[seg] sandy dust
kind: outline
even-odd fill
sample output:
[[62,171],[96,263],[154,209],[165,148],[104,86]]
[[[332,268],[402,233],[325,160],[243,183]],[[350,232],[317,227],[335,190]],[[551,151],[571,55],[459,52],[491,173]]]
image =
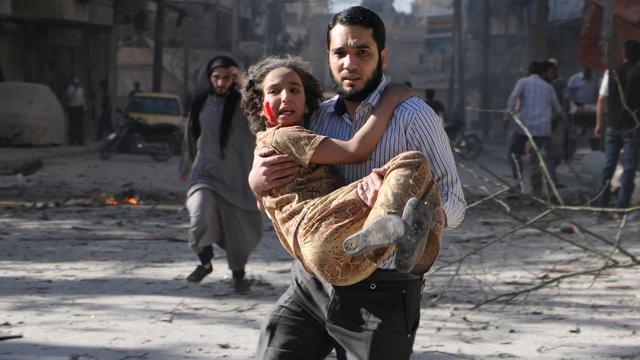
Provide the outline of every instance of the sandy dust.
[[[184,279],[196,263],[185,242],[188,215],[182,205],[185,188],[177,179],[177,157],[164,164],[152,161],[148,156],[119,154],[108,162],[101,162],[94,150],[81,150],[60,155],[50,154],[44,157],[45,165],[24,188],[0,189],[0,335],[14,335],[23,337],[0,341],[0,359],[253,359],[261,321],[288,284],[291,260],[276,240],[269,225],[247,268],[249,281],[239,288],[230,279],[223,252],[217,248],[214,273],[198,285],[188,284]],[[442,255],[426,279],[421,319],[412,359],[640,359],[640,267],[606,269],[596,275],[575,276],[514,299],[503,299],[473,308],[490,298],[577,271],[598,268],[612,260],[628,264],[631,258],[594,237],[566,233],[566,223],[548,218],[541,223],[549,233],[529,228],[502,237],[518,225],[491,202],[470,209],[461,228],[447,232]],[[596,217],[589,213],[572,214],[579,223],[614,243],[620,223]],[[640,221],[631,220],[622,231],[618,244],[632,256],[640,257]],[[513,214],[529,219],[543,211],[524,198],[502,198]],[[101,201],[129,189],[141,197],[142,206],[104,206]],[[507,171],[496,155],[482,160],[503,176]],[[482,194],[481,184],[462,172],[464,182],[473,193]],[[454,262],[480,246],[487,247],[460,262]],[[553,233],[591,250],[587,251],[557,238]],[[479,197],[470,195],[469,204]]]

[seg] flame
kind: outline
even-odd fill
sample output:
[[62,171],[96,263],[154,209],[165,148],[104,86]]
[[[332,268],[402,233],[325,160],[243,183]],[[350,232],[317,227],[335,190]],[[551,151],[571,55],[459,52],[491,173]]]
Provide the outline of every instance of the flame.
[[127,204],[136,205],[139,203],[137,197],[129,197],[125,196],[123,200],[123,203]]
[[121,202],[116,199],[117,198],[111,197],[107,199],[103,202],[107,205],[116,205],[123,204],[136,205],[140,204],[140,202],[137,196],[131,196],[133,197],[125,196],[124,196]]

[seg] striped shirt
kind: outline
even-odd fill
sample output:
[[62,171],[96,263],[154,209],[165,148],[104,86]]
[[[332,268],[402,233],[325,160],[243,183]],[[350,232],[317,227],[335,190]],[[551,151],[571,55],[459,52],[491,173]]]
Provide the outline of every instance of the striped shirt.
[[[448,139],[441,122],[433,110],[417,97],[412,97],[399,105],[395,110],[392,118],[382,138],[367,161],[356,164],[343,164],[335,165],[338,175],[346,185],[370,174],[371,169],[383,167],[387,162],[400,153],[412,150],[421,151],[429,160],[432,174],[442,194],[443,208],[447,218],[447,227],[452,228],[457,227],[464,217],[466,205]],[[344,102],[336,96],[322,104],[311,119],[311,129],[316,133],[345,141],[349,140],[364,125],[381,97],[388,82],[384,77],[378,87],[357,108],[353,120],[349,117]],[[379,267],[384,268],[393,268],[393,256],[391,256]]]
[[[551,136],[551,121],[553,113],[560,113],[561,109],[554,90],[551,85],[534,73],[528,77],[518,80],[508,100],[507,107],[507,111],[513,111],[519,98],[519,118],[522,122],[529,130],[533,136]],[[517,134],[525,134],[520,127],[516,127]]]

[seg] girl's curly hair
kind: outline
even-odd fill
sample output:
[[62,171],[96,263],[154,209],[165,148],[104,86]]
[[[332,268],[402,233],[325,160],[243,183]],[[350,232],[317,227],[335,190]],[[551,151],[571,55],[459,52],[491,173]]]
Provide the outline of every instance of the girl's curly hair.
[[266,121],[263,117],[259,115],[262,109],[264,97],[262,85],[267,75],[273,70],[280,68],[287,68],[296,72],[301,78],[305,93],[306,103],[308,111],[304,116],[305,127],[312,113],[318,109],[320,104],[323,100],[323,89],[319,82],[311,75],[309,63],[299,57],[292,56],[280,57],[270,56],[262,60],[249,68],[241,90],[242,97],[241,106],[249,121],[250,128],[253,133],[266,130]]

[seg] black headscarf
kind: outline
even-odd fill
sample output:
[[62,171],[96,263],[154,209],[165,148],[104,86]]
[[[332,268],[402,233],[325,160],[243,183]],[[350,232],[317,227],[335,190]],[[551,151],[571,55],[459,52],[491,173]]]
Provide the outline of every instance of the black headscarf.
[[[225,157],[224,153],[231,131],[232,125],[232,121],[237,105],[241,98],[240,93],[233,85],[226,97],[221,118],[220,139],[221,158]],[[207,80],[209,87],[207,93],[202,96],[197,97],[194,101],[192,113],[199,114],[206,99],[206,94],[215,94],[213,86],[211,83],[210,78],[215,68],[220,67],[228,68],[229,67],[238,67],[237,63],[231,58],[227,56],[216,56],[207,63]],[[200,125],[198,121],[198,115],[196,115],[192,124],[195,138],[199,137],[200,133]]]

